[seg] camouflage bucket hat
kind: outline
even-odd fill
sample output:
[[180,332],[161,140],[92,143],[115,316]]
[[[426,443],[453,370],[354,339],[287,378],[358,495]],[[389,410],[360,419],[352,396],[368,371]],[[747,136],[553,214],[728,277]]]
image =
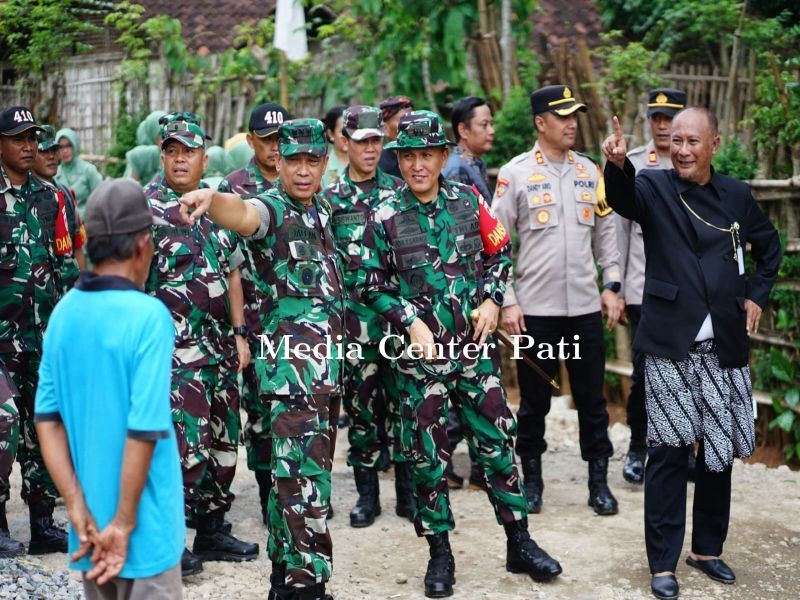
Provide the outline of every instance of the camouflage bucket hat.
[[161,148],[164,149],[170,140],[177,140],[185,146],[189,148],[201,148],[205,146],[205,139],[211,139],[207,137],[200,125],[201,118],[196,114],[185,112],[178,112],[162,116],[159,120],[161,127],[160,135],[162,139]]
[[455,143],[447,139],[443,123],[440,116],[432,111],[420,110],[409,113],[401,118],[398,126],[399,134],[395,141],[388,143],[385,147],[391,149],[417,149],[433,147],[441,147],[449,145],[455,145]]
[[308,154],[319,157],[325,157],[328,152],[328,145],[326,137],[324,124],[319,119],[295,119],[283,123],[279,129],[279,152],[281,156],[291,156],[299,154]]
[[347,107],[343,114],[343,127],[346,131],[348,136],[355,141],[359,141],[375,137],[384,137],[384,132],[383,119],[380,109],[371,106],[359,105]]
[[37,132],[38,146],[38,150],[42,152],[47,151],[59,145],[55,137],[56,132],[53,126],[49,125],[42,125],[40,130]]

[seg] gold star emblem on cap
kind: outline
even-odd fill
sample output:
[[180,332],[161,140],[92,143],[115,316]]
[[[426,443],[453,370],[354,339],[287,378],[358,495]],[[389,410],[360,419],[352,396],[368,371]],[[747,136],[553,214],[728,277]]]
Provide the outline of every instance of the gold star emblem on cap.
[[565,87],[564,90],[563,94],[564,98],[570,98],[572,97],[572,93],[569,87]]
[[668,97],[663,93],[659,93],[656,98],[656,103],[660,104],[664,104],[668,101]]

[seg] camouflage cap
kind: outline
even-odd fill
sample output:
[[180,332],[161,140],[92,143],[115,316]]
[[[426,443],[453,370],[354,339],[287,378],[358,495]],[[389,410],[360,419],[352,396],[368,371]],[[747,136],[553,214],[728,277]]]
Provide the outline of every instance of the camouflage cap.
[[38,145],[38,150],[42,152],[46,151],[58,146],[58,143],[56,139],[56,132],[53,126],[49,125],[42,125],[41,128],[37,133]]
[[427,110],[417,110],[406,115],[401,118],[398,125],[399,134],[396,140],[388,143],[385,147],[389,149],[409,149],[435,147],[443,147],[449,145],[455,145],[455,143],[447,139],[442,119],[438,114]]
[[208,137],[200,126],[201,117],[193,113],[185,112],[175,112],[163,116],[158,120],[161,127],[160,134],[162,139],[161,148],[164,149],[170,140],[177,140],[185,146],[189,148],[201,148],[205,146],[205,141]]
[[279,129],[279,152],[281,156],[291,156],[299,154],[308,154],[319,157],[325,157],[328,152],[328,145],[325,133],[325,126],[320,120],[311,118],[297,119],[284,122]]
[[359,141],[375,137],[383,137],[384,133],[383,119],[380,109],[371,106],[361,105],[347,107],[343,114],[343,128],[346,132],[347,136],[355,141]]

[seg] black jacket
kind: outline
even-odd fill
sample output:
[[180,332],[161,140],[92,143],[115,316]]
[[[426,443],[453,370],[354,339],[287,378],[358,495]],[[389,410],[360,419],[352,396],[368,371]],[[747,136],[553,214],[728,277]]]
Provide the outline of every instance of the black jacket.
[[[635,350],[675,360],[684,360],[706,316],[710,312],[720,364],[723,368],[743,367],[748,363],[749,341],[746,331],[745,299],[750,299],[764,309],[782,257],[778,233],[757,205],[748,185],[714,172],[707,188],[700,189],[693,183],[680,179],[675,170],[643,170],[637,175],[632,164],[626,159],[624,172],[609,162],[604,169],[607,200],[611,207],[622,216],[638,222],[642,225],[646,264],[642,316],[633,345]],[[700,216],[710,223],[726,228],[738,221],[741,246],[751,245],[751,254],[757,265],[756,272],[750,276],[740,275],[730,234],[709,227],[690,214],[680,199],[680,194]]]

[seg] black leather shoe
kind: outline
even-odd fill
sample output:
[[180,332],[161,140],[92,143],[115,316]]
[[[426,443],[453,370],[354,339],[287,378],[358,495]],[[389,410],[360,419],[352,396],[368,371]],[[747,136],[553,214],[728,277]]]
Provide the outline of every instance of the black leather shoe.
[[[194,518],[186,519],[186,527],[192,529],[197,529],[197,523]],[[228,532],[232,531],[232,523],[227,520],[223,520],[222,526],[223,530]]]
[[183,578],[203,571],[202,560],[191,552],[186,547],[182,553],[181,562],[181,572]]
[[464,478],[457,474],[455,470],[452,462],[452,458],[449,458],[445,470],[445,476],[449,489],[462,489],[464,485]]
[[637,485],[642,485],[644,481],[644,466],[646,455],[646,451],[631,450],[630,448],[626,455],[623,470],[623,478],[628,482]]
[[223,520],[221,516],[207,515],[199,519],[197,531],[193,545],[192,552],[203,560],[240,562],[254,560],[258,555],[260,546],[256,543],[249,543],[241,541],[223,528]]
[[523,488],[526,496],[528,513],[533,513],[537,514],[541,512],[542,504],[542,498],[544,486],[542,477],[541,456],[536,457],[521,459],[524,480],[524,484]]
[[378,474],[375,469],[359,467],[354,467],[354,471],[356,486],[358,493],[358,498],[355,505],[350,512],[350,523],[352,527],[357,528],[367,527],[373,524],[377,516],[381,514],[381,509],[379,499],[379,485]]
[[270,470],[256,470],[254,473],[258,488],[263,525],[268,525],[267,507],[272,483]]
[[475,491],[479,490],[484,491],[489,491],[483,469],[479,463],[473,462],[471,465],[469,480],[469,489]]
[[452,595],[455,582],[455,563],[449,543],[447,532],[443,533],[425,536],[428,543],[430,556],[424,580],[425,596],[431,598],[444,598]]
[[736,579],[734,572],[730,568],[724,561],[720,559],[699,560],[693,559],[690,555],[686,559],[686,564],[701,571],[713,580],[727,584],[733,584]]
[[527,527],[527,521],[518,521],[504,525],[507,538],[507,553],[506,570],[513,573],[527,573],[534,581],[542,583],[550,581],[562,573],[562,568],[558,561],[549,556],[544,550],[540,548],[530,536]]
[[416,508],[416,503],[412,478],[411,463],[407,462],[400,462],[394,464],[395,476],[396,504],[396,514],[413,522],[414,515]]
[[670,575],[658,576],[653,576],[651,580],[651,590],[654,596],[662,600],[673,600],[679,597],[679,586],[676,578],[674,574]]
[[603,516],[618,514],[618,504],[616,499],[611,492],[607,483],[608,458],[590,460],[588,467],[589,473],[588,485],[589,491],[588,505],[592,507],[596,514]]
[[31,516],[30,520],[31,536],[28,548],[28,555],[39,555],[51,553],[66,553],[68,549],[68,535],[65,530],[55,526],[51,516]]

